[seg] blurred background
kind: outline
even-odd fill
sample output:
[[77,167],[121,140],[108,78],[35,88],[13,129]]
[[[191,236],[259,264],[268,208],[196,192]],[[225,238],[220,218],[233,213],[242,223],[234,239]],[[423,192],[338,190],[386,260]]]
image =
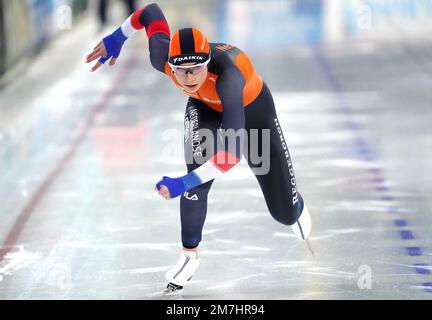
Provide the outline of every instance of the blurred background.
[[[280,121],[291,151],[300,189],[306,197],[315,223],[312,241],[318,254],[313,261],[287,230],[270,219],[258,186],[245,165],[214,184],[203,248],[208,260],[186,298],[413,298],[430,299],[432,290],[432,166],[432,0],[157,0],[173,30],[192,25],[204,30],[211,42],[231,43],[246,51],[273,92]],[[160,202],[152,187],[162,175],[184,175],[182,155],[182,122],[186,99],[165,78],[150,67],[145,31],[129,39],[115,68],[104,67],[92,75],[83,59],[104,36],[110,33],[136,9],[149,2],[125,0],[0,0],[0,298],[155,298],[165,284],[162,274],[175,261],[180,238],[177,202]],[[230,256],[235,266],[216,263],[217,254]],[[362,270],[374,275],[367,279]],[[239,250],[229,251],[233,243]]]

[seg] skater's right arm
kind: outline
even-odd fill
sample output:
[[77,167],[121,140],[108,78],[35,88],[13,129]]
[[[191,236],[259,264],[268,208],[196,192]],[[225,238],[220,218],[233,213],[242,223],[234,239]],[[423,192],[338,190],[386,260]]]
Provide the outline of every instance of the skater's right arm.
[[87,63],[91,62],[99,58],[98,63],[91,69],[95,72],[102,64],[111,58],[110,65],[114,65],[121,51],[123,45],[127,39],[137,32],[145,28],[149,41],[150,59],[154,68],[161,72],[165,73],[165,64],[168,59],[170,36],[170,29],[163,13],[157,4],[153,3],[146,6],[138,10],[134,13],[117,29],[113,33],[102,40],[87,57]]

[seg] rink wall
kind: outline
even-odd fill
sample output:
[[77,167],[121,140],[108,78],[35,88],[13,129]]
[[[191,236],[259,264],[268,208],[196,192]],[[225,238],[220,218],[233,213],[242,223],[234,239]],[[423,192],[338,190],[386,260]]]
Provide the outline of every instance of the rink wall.
[[21,1],[14,1],[0,0],[0,10],[1,14],[0,23],[1,51],[1,73],[5,72],[11,65],[22,58],[26,53],[29,46],[29,34],[27,26],[26,28],[27,15],[25,2]]
[[0,0],[0,36],[1,40],[0,55],[0,75],[5,73],[9,69],[25,58],[38,53],[47,45],[51,39],[62,31],[70,29],[73,19],[86,10],[87,6],[87,0]]
[[[17,183],[26,183],[25,189],[31,194],[38,182],[17,182],[10,178],[18,171],[32,170],[31,166],[45,170],[50,170],[51,166],[37,162],[43,149],[44,154],[53,154],[53,159],[56,159],[57,153],[63,154],[57,150],[46,150],[45,145],[48,140],[56,146],[61,144],[55,142],[73,138],[80,119],[86,114],[85,106],[80,105],[76,102],[72,105],[73,101],[62,96],[45,100],[36,99],[33,101],[34,117],[23,116],[8,122],[7,117],[0,121],[0,194],[6,194],[17,189]],[[0,35],[1,39],[0,56],[0,85],[2,84],[1,80],[10,81],[19,75],[24,68],[18,66],[20,61],[25,61],[40,52],[55,37],[61,36],[62,31],[69,28],[69,18],[79,17],[87,8],[87,0],[0,0]],[[58,90],[54,84],[49,92],[54,95],[61,88],[61,84]],[[2,100],[0,108],[13,109],[13,105],[5,105]],[[62,130],[57,130],[59,121],[63,123]],[[41,172],[42,177],[46,172]]]
[[432,29],[432,0],[266,0],[219,0],[216,23],[219,37],[221,41],[235,44],[241,47],[257,49],[281,48],[293,46],[332,42],[366,40],[370,41],[409,40],[413,37],[428,37]]
[[429,37],[432,27],[432,0],[346,0],[344,1],[339,1],[339,7],[333,8],[340,11],[339,15],[343,20],[342,24],[336,27],[343,32],[342,38],[373,40],[381,41],[390,40],[409,40],[418,37]]
[[259,0],[220,0],[218,4],[217,16],[218,34],[219,41],[230,43],[242,48],[249,48],[266,50],[269,48],[281,48],[296,45],[305,45],[311,43],[316,43],[320,41],[322,37],[322,21],[324,9],[322,0],[269,0],[265,1]]
[[3,9],[1,5],[0,6],[0,76],[5,70],[5,49],[6,49],[5,45],[5,41],[3,24],[4,18]]

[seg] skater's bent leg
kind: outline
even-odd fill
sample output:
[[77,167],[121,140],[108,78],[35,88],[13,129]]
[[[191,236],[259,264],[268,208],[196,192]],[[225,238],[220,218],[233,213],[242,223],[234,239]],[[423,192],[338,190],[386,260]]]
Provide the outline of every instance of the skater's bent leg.
[[[304,201],[297,189],[297,185],[293,165],[288,148],[288,144],[285,139],[276,112],[273,99],[271,93],[266,84],[264,84],[262,91],[257,99],[250,105],[246,109],[245,116],[249,139],[249,146],[248,151],[245,156],[258,181],[264,196],[269,211],[274,219],[283,224],[292,226],[296,225],[305,208]],[[264,130],[266,130],[270,141],[265,142],[261,141],[254,142],[251,138],[251,129],[258,129],[260,134],[264,137]],[[260,169],[260,165],[253,164],[251,160],[251,152],[262,156],[268,169],[263,172]]]

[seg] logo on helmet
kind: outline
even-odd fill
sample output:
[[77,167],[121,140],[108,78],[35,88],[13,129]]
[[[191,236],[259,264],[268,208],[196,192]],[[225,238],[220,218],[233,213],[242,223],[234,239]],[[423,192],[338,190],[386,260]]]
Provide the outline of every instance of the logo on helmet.
[[173,59],[173,63],[176,64],[174,63],[179,63],[184,61],[195,60],[199,60],[201,61],[205,58],[201,56],[186,56],[184,57],[178,57]]

